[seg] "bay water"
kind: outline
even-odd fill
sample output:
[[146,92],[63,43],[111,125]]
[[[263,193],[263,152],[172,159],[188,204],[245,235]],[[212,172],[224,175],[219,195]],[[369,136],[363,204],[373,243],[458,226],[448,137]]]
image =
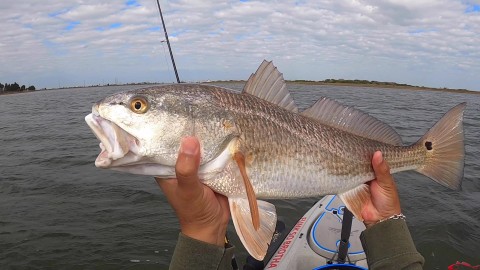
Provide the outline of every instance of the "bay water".
[[[32,93],[0,96],[0,269],[166,269],[172,256],[179,230],[177,219],[152,177],[140,176],[100,169],[94,167],[94,161],[99,152],[98,141],[85,123],[84,118],[90,112],[93,103],[112,93],[138,88],[143,86],[110,86],[37,91]],[[365,111],[394,127],[407,145],[414,143],[450,108],[462,102],[467,102],[464,120],[466,159],[462,191],[452,191],[417,173],[407,172],[396,174],[403,212],[406,216],[415,244],[426,260],[425,269],[446,269],[448,265],[460,260],[480,265],[480,95],[396,89],[288,84],[299,109],[307,108],[323,95]],[[274,200],[280,218],[289,228],[320,198],[293,200]],[[229,234],[237,248],[237,260],[242,264],[247,255],[230,225]],[[220,85],[240,91],[244,84],[226,83]]]

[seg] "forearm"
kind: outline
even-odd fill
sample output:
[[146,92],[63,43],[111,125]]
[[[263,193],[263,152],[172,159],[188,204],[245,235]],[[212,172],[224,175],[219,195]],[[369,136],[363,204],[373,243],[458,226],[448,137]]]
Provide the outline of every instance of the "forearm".
[[231,262],[234,250],[233,246],[229,245],[226,247],[222,247],[197,240],[180,233],[170,265],[169,269],[172,270],[195,269],[199,270],[206,269],[216,269],[221,270],[228,269],[232,269]]
[[425,259],[417,251],[412,239],[405,220],[398,219],[400,220],[388,220],[377,224],[367,229],[361,234],[360,239],[366,254],[369,267],[369,269],[421,269]]

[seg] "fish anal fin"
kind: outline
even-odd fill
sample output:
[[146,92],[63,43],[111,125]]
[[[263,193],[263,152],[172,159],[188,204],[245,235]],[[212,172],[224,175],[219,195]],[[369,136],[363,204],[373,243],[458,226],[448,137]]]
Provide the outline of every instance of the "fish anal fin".
[[362,111],[342,104],[334,100],[325,97],[320,99],[309,108],[302,112],[301,115],[311,118],[321,123],[359,136],[394,145],[403,145],[401,137],[392,127]]
[[277,218],[274,205],[264,201],[258,200],[260,218],[261,222],[258,231],[254,228],[250,218],[249,204],[247,199],[243,198],[229,198],[230,211],[237,234],[242,243],[251,256],[260,261],[264,259],[275,229]]
[[274,63],[264,60],[255,73],[250,76],[243,89],[243,93],[247,93],[277,105],[292,112],[298,112],[298,109],[286,86],[283,76],[273,64]]
[[257,231],[260,227],[260,220],[258,207],[255,192],[249,178],[247,174],[245,163],[245,159],[244,155],[240,152],[236,152],[233,157],[237,164],[243,180],[247,196],[250,209],[251,217],[253,226]]
[[366,184],[362,184],[355,188],[340,194],[339,195],[342,200],[346,206],[353,214],[358,220],[363,221],[362,215],[362,211],[365,204],[368,203],[371,197],[370,196],[369,186]]

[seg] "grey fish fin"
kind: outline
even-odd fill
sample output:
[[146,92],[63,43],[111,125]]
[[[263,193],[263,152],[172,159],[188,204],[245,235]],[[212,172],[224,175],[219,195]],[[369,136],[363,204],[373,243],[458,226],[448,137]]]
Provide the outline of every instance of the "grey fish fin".
[[253,226],[257,231],[260,227],[260,222],[259,211],[257,203],[256,195],[247,173],[246,171],[245,156],[240,152],[236,152],[233,157],[236,162],[242,177],[246,192],[249,204],[249,208],[250,210]]
[[436,182],[451,189],[457,190],[461,188],[461,182],[463,177],[464,171],[465,148],[464,144],[463,115],[466,103],[461,103],[448,111],[416,144],[425,149],[426,153],[426,163],[419,167],[416,171],[427,176]]
[[260,226],[258,230],[255,229],[251,220],[248,199],[244,198],[228,198],[233,223],[237,234],[242,243],[251,256],[257,260],[262,261],[265,256],[273,235],[275,229],[277,218],[275,207],[274,205],[264,201],[258,200],[260,219]]
[[366,184],[362,184],[355,188],[340,194],[339,195],[342,200],[346,206],[353,214],[358,220],[363,221],[362,214],[361,214],[363,207],[370,199],[370,195],[369,186]]
[[250,76],[243,89],[243,93],[247,93],[270,102],[293,112],[298,112],[298,109],[286,86],[283,76],[273,64],[274,63],[264,60],[255,73]]
[[359,136],[394,145],[403,145],[400,135],[391,127],[383,122],[368,114],[355,108],[346,106],[334,100],[323,97],[310,107],[300,114],[318,121],[323,124],[349,132]]

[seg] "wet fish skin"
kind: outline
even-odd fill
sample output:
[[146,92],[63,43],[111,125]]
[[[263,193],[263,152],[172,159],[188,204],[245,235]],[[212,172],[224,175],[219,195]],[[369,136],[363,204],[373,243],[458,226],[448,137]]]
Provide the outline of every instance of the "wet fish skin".
[[[204,134],[209,133],[209,140],[202,140],[202,160],[209,160],[216,156],[224,145],[225,138],[233,137],[229,134],[225,134],[221,126],[220,119],[228,119],[226,112],[218,111],[216,116],[208,109],[210,97],[206,96],[178,96],[176,86],[166,86],[165,91],[159,91],[155,88],[150,88],[139,91],[131,91],[108,97],[96,103],[93,108],[94,114],[117,125],[138,140],[139,150],[138,155],[144,157],[145,162],[156,163],[168,166],[174,166],[178,153],[180,138],[190,135],[196,135],[202,138],[207,138]],[[149,110],[144,114],[131,113],[128,102],[135,97],[141,97],[149,100]],[[198,124],[198,119],[209,119],[211,129],[207,130],[202,126]],[[199,109],[201,106],[207,110]],[[115,167],[114,161],[111,167]],[[175,175],[164,175],[170,177]]]
[[[409,146],[397,146],[361,137],[320,123],[313,119],[293,113],[253,96],[231,92],[214,86],[182,84],[129,92],[117,97],[118,100],[128,100],[135,96],[143,96],[150,100],[152,113],[134,121],[139,125],[120,126],[131,134],[162,134],[147,138],[141,145],[149,145],[144,152],[150,160],[174,167],[179,147],[180,138],[187,136],[197,136],[202,144],[202,165],[212,160],[219,155],[233,138],[238,138],[239,149],[246,155],[249,175],[258,198],[288,198],[307,197],[344,192],[374,178],[371,161],[374,152],[380,150],[390,165],[392,172],[415,169],[425,163],[427,150],[420,144]],[[244,193],[243,183],[231,182],[231,171],[224,175],[220,173],[211,179],[204,179],[206,183],[216,191],[225,195],[239,195]],[[102,113],[102,104],[110,104],[108,100],[97,103],[98,111]],[[142,141],[142,135],[137,135],[136,138]],[[139,127],[148,127],[149,132]],[[175,175],[163,175],[163,177],[172,177]]]
[[[174,169],[181,138],[187,136],[197,136],[201,144],[202,159],[199,174],[203,182],[217,192],[229,197],[232,218],[240,238],[250,253],[257,259],[262,259],[274,228],[276,219],[274,206],[266,202],[258,201],[260,224],[255,225],[255,214],[249,215],[253,207],[257,207],[246,194],[251,195],[246,188],[250,182],[256,198],[292,198],[318,196],[328,194],[339,194],[351,211],[360,219],[362,206],[369,197],[368,188],[364,183],[375,178],[370,162],[374,152],[380,150],[390,165],[392,172],[415,170],[450,188],[459,188],[462,179],[464,154],[462,118],[465,104],[460,104],[451,110],[423,137],[413,145],[403,146],[400,138],[392,128],[365,114],[327,99],[321,100],[302,113],[298,113],[281,77],[271,65],[262,63],[259,69],[247,82],[244,92],[236,93],[223,88],[208,85],[182,84],[153,87],[113,95],[95,104],[91,114],[86,117],[87,122],[101,142],[102,151],[95,164],[100,167],[166,178],[174,177]],[[136,100],[143,100],[148,107],[143,113],[135,113],[131,102]]]

